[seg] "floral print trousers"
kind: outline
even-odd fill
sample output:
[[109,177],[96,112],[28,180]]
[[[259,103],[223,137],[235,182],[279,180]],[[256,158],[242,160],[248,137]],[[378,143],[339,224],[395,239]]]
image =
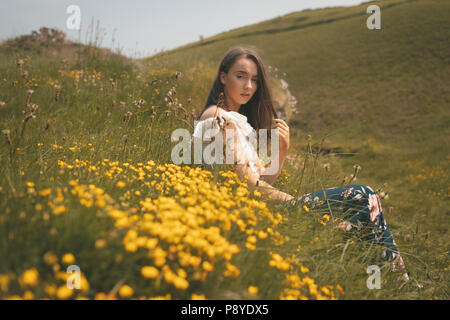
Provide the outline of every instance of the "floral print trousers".
[[337,227],[345,231],[354,231],[360,234],[362,239],[371,241],[384,246],[383,257],[389,261],[393,261],[393,268],[394,272],[398,268],[404,272],[404,277],[408,280],[408,273],[390,230],[386,222],[383,214],[380,200],[378,196],[371,187],[365,185],[353,184],[318,191],[306,194],[301,197],[290,201],[294,201],[296,205],[300,204],[307,211],[312,210],[331,211],[332,215],[336,215],[343,220]]

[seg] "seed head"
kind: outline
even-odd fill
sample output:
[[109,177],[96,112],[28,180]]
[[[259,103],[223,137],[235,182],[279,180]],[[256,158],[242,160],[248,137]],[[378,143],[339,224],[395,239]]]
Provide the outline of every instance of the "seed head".
[[5,129],[3,130],[2,131],[2,132],[5,136],[8,141],[9,145],[12,146],[12,142],[10,136],[10,131],[9,129]]
[[29,119],[34,118],[37,116],[33,113],[31,112],[27,114],[24,119],[24,122],[27,122]]
[[33,113],[37,110],[39,106],[35,104],[32,104],[31,107],[31,112],[33,112]]
[[30,108],[29,101],[30,103],[31,95],[32,95],[34,91],[30,89],[27,92],[27,96],[25,106],[27,107],[25,108]]
[[130,119],[132,115],[133,114],[129,111],[125,113],[123,117],[123,121],[126,122],[128,122]]
[[178,106],[178,109],[182,111],[184,114],[184,119],[187,119],[188,115],[188,113],[186,109],[182,107],[182,106],[181,102]]
[[36,117],[35,113],[38,108],[38,105],[34,104],[33,104],[29,107],[30,111],[26,116],[25,115],[24,122],[26,122],[30,119],[32,118],[36,118]]
[[60,91],[61,87],[60,85],[56,85],[54,86],[56,91],[55,94],[55,101],[58,101],[59,99]]
[[380,195],[380,199],[388,199],[389,197],[387,192],[381,192]]

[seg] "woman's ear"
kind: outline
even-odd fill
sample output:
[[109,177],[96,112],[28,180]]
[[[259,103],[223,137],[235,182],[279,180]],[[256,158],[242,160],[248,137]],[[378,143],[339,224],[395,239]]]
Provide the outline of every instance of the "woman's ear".
[[225,85],[226,81],[226,73],[222,71],[220,74],[220,82],[223,84],[221,85]]

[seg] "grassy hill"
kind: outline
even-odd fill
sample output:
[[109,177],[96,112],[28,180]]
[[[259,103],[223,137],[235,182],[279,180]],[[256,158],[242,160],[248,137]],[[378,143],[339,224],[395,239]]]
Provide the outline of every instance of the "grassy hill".
[[[60,34],[43,30],[38,34],[12,39],[0,44],[0,124],[3,136],[0,146],[0,298],[238,298],[435,299],[448,299],[448,190],[449,53],[447,19],[450,9],[448,1],[375,1],[381,7],[381,30],[366,29],[367,3],[359,6],[306,10],[231,31],[135,62],[107,50],[69,42]],[[171,132],[177,127],[192,130],[193,117],[202,109],[222,56],[229,47],[240,44],[256,46],[271,69],[271,82],[283,101],[279,80],[284,79],[297,100],[296,111],[287,110],[291,134],[290,159],[275,186],[288,193],[301,194],[349,182],[355,163],[363,168],[353,182],[370,185],[382,195],[384,212],[413,279],[405,284],[377,257],[378,250],[334,230],[337,221],[326,220],[326,212],[305,212],[300,208],[291,211],[261,200],[257,192],[224,167],[170,164]],[[71,291],[65,287],[67,265],[78,264],[82,273],[81,290]],[[374,264],[382,266],[382,290],[366,289],[367,267]],[[326,163],[330,164],[331,171],[323,170]]]
[[[448,236],[448,166],[450,158],[449,139],[449,52],[447,20],[450,8],[447,1],[374,1],[381,9],[381,30],[366,29],[366,9],[371,2],[352,7],[338,7],[298,12],[227,32],[143,60],[150,68],[159,63],[172,66],[188,74],[188,81],[193,84],[186,89],[186,94],[193,96],[199,107],[203,107],[207,89],[202,81],[195,81],[198,75],[209,73],[210,84],[221,57],[230,46],[241,44],[255,46],[260,49],[267,64],[278,68],[280,76],[288,82],[290,91],[298,100],[298,113],[292,115],[289,122],[294,145],[291,149],[292,155],[301,155],[307,143],[306,135],[311,134],[317,147],[326,136],[321,148],[337,155],[332,159],[348,177],[354,163],[363,166],[357,182],[380,188],[389,195],[382,205],[395,208],[388,220],[398,235],[398,241],[416,258],[429,251],[428,259],[435,261],[443,268],[447,268]],[[428,246],[422,241],[413,242],[415,232],[423,235],[429,232],[434,235]],[[312,182],[305,190],[311,190],[319,186]],[[200,65],[202,73],[195,68]]]

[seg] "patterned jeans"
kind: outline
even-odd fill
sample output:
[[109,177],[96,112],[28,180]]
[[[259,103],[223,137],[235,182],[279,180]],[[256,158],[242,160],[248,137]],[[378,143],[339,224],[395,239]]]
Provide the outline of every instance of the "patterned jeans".
[[365,240],[373,241],[378,244],[383,245],[385,249],[383,253],[384,258],[393,262],[393,270],[399,267],[407,273],[403,261],[390,230],[386,222],[383,214],[380,200],[371,187],[364,185],[355,184],[321,190],[312,193],[306,194],[301,197],[291,201],[291,204],[297,205],[306,206],[308,210],[316,210],[325,211],[338,214],[344,220],[338,227],[346,231],[351,230],[361,234],[361,238]]

